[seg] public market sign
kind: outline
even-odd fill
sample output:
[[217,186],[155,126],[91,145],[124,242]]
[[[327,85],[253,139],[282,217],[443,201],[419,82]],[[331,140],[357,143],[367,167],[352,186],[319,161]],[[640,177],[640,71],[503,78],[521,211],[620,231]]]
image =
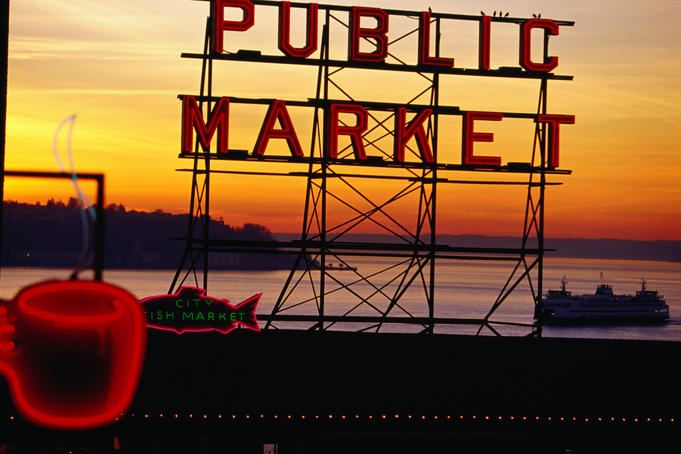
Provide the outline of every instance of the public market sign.
[[[211,41],[209,58],[289,64],[306,64],[394,71],[411,71],[424,73],[545,79],[572,78],[552,74],[560,64],[559,56],[548,55],[549,38],[559,36],[561,27],[574,24],[539,17],[527,19],[438,13],[427,11],[406,11],[358,6],[353,7],[257,0],[211,0]],[[475,153],[475,143],[493,143],[494,134],[482,131],[482,122],[499,122],[513,114],[498,112],[466,111],[438,106],[416,106],[407,104],[390,106],[394,113],[392,132],[394,139],[392,163],[407,164],[406,151],[410,143],[415,143],[418,153],[416,164],[424,165],[437,164],[427,132],[429,122],[437,115],[459,115],[463,117],[461,151],[442,150],[436,158],[443,163],[459,159],[464,168],[498,168],[502,166],[502,157]],[[352,161],[355,165],[371,163],[365,145],[364,135],[369,128],[370,110],[380,103],[367,103],[329,100],[320,106],[318,100],[309,100],[307,106],[323,108],[324,134],[323,141],[324,159],[331,161]],[[236,154],[229,147],[230,103],[244,101],[225,96],[212,98],[213,110],[205,117],[196,96],[183,95],[181,151],[183,155],[194,154],[195,136],[203,151],[209,153],[214,141],[216,157],[233,158]],[[311,158],[311,152],[305,153],[285,100],[275,99],[270,102],[254,147],[248,154],[263,160],[273,157],[269,146],[273,140],[285,140],[291,159]],[[431,28],[437,20],[478,21],[478,63],[476,68],[459,68],[453,56],[438,55],[431,47],[431,41],[440,42]],[[278,55],[262,55],[260,51],[225,52],[225,36],[229,33],[246,33],[257,23],[256,5],[278,8]],[[329,54],[314,56],[320,48],[319,23],[323,11],[347,14],[347,57],[344,61],[329,60]],[[402,65],[386,63],[391,47],[389,37],[390,23],[400,16],[418,17],[419,26],[412,39],[418,39],[413,62]],[[496,22],[517,24],[519,33],[518,68],[492,68],[490,63],[494,26]],[[560,126],[576,123],[574,115],[539,113],[528,118],[548,129],[546,165],[550,168],[558,168],[560,161]],[[306,11],[305,45],[294,45],[291,41],[291,14],[294,7]],[[544,33],[544,57],[538,61],[533,56],[533,35],[535,31]],[[342,136],[350,139],[353,156],[348,158],[339,158],[339,140]],[[371,42],[373,51],[360,46],[365,41]],[[305,102],[298,101],[295,106],[305,106]]]

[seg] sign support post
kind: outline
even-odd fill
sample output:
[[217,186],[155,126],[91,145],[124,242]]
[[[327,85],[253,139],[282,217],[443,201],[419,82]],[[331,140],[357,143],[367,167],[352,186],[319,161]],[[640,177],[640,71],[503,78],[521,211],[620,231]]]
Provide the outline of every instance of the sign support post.
[[[573,26],[573,22],[546,20],[360,8],[253,0],[240,3],[245,19],[226,21],[222,27],[208,20],[203,54],[182,54],[183,58],[202,59],[201,95],[197,98],[205,124],[201,137],[197,134],[192,154],[186,147],[180,157],[193,160],[193,168],[179,170],[193,173],[185,251],[170,288],[170,294],[191,279],[198,286],[198,270],[202,271],[203,288],[209,287],[209,256],[216,254],[290,254],[292,264],[279,295],[264,295],[275,301],[270,315],[259,315],[265,329],[292,327],[320,331],[336,329],[381,332],[399,326],[403,330],[427,333],[446,332],[457,326],[465,331],[497,335],[526,329],[534,336],[542,336],[541,309],[544,277],[545,189],[562,183],[547,180],[549,176],[569,175],[571,171],[558,168],[548,136],[554,125],[548,126],[548,80],[572,80],[572,76],[553,74],[559,58],[548,56],[549,36],[559,35],[559,26]],[[307,178],[307,182],[300,239],[284,241],[229,241],[210,238],[211,175],[249,175],[255,177]],[[474,247],[442,243],[437,223],[439,190],[449,185],[486,185],[527,187],[527,200],[520,248]],[[436,301],[436,264],[443,261],[507,262],[515,265],[486,315],[476,318],[439,316]],[[318,71],[314,98],[299,100],[222,97],[213,95],[213,65],[227,62],[313,66]],[[221,39],[218,52],[213,47],[214,33],[246,32],[254,23],[261,8],[302,8],[323,18],[321,43],[310,42],[318,33],[308,33],[307,49],[297,51],[289,42],[281,55],[264,55],[258,50],[223,51],[228,45]],[[288,108],[314,108],[310,151],[302,150],[292,126],[273,132],[266,122],[254,150],[221,149],[214,153],[207,147],[205,135],[220,134],[219,128],[230,123],[213,105],[267,105],[273,113]],[[531,112],[468,112],[459,107],[440,104],[441,77],[492,77],[541,81],[538,110]],[[428,86],[404,103],[358,101],[336,75],[351,70],[408,72],[428,81]],[[509,117],[536,121],[531,161],[501,165],[501,157],[475,155],[472,143],[494,141],[493,135],[484,132],[484,121],[498,121]],[[481,37],[480,60],[478,68],[460,68],[442,54],[442,21],[480,22]],[[520,67],[491,69],[489,61],[489,28],[496,22],[513,23],[521,29]],[[446,163],[439,138],[441,116],[463,116],[464,140],[461,164]],[[498,310],[519,287],[528,288],[536,319],[531,322],[501,319]],[[391,51],[393,44],[409,37],[419,36],[417,65],[411,64]],[[390,18],[420,17],[419,26],[389,41],[386,32]],[[332,57],[330,38],[338,36],[336,26],[350,38],[348,60]],[[386,197],[361,190],[360,181],[400,183],[400,189]],[[286,165],[291,171],[246,171],[229,168],[231,161]],[[532,29],[544,31],[544,63],[531,61]],[[287,139],[291,156],[275,155],[265,149],[270,138]],[[389,239],[375,241],[362,239],[356,233],[369,224]],[[386,262],[369,273],[359,269],[358,259],[374,257]],[[360,24],[362,14],[370,14],[379,24],[375,30]],[[342,120],[337,111],[353,113],[357,120]],[[368,53],[358,45],[367,42],[377,50]],[[413,198],[413,210],[406,215],[404,205]],[[339,136],[350,139],[350,145],[340,147]],[[452,178],[452,174],[481,176],[477,178]],[[280,42],[287,42],[291,29],[287,29]],[[399,205],[403,209],[399,215],[390,210]],[[212,15],[221,2],[213,0]],[[292,169],[305,164],[306,173]],[[416,309],[414,298],[425,303]],[[435,33],[431,50],[431,27]],[[386,141],[395,143],[394,150]]]

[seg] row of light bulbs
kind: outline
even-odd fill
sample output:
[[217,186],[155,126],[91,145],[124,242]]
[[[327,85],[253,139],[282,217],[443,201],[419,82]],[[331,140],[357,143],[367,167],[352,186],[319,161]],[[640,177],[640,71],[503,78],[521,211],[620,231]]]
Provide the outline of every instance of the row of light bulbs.
[[[244,414],[234,414],[228,415],[218,414],[212,417],[205,413],[199,414],[189,413],[185,415],[178,413],[150,413],[138,414],[133,413],[117,417],[116,422],[128,417],[132,418],[139,417],[150,419],[157,417],[161,419],[189,419],[206,420],[215,418],[219,420],[265,420],[272,419],[277,421],[336,420],[379,420],[388,420],[439,421],[457,421],[491,422],[495,421],[500,422],[508,421],[513,422],[526,422],[531,421],[549,423],[553,422],[616,423],[661,423],[673,424],[677,422],[676,418],[648,417],[590,417],[564,416],[556,417],[548,416],[544,417],[536,416],[532,417],[526,416],[479,416],[475,415],[467,416],[462,415],[456,416],[422,415],[418,416],[409,414],[405,415],[396,414],[366,415],[355,414],[351,416],[343,414],[329,414],[325,416],[316,415],[282,415],[274,414],[270,417],[263,414],[256,415]],[[16,421],[16,416],[9,416],[10,421]]]
[[343,414],[313,415],[282,415],[274,414],[270,416],[263,414],[254,415],[248,414],[231,414],[227,415],[219,414],[211,416],[205,413],[199,414],[190,413],[183,415],[179,413],[164,413],[154,414],[150,413],[138,414],[132,413],[121,417],[141,417],[145,419],[155,418],[180,419],[191,419],[206,420],[210,419],[227,420],[267,420],[271,419],[276,421],[337,420],[367,420],[371,421],[396,420],[429,421],[464,421],[491,422],[496,421],[527,422],[531,421],[548,423],[555,422],[567,422],[602,423],[606,422],[615,423],[676,423],[676,418],[670,417],[605,417],[601,416],[593,417],[562,416],[558,417],[548,416],[482,416],[474,415],[466,416],[462,415],[454,416],[398,414],[362,415],[358,414],[350,415]]

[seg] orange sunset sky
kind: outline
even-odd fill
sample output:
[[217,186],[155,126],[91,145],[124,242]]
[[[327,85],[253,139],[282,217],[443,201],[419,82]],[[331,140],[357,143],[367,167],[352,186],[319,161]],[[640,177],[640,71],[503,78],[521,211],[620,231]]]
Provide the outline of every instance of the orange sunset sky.
[[[174,171],[190,163],[179,160],[181,104],[176,94],[199,94],[200,61],[180,59],[180,52],[201,52],[208,3],[185,0],[11,0],[7,152],[6,169],[57,170],[52,150],[52,135],[65,116],[78,113],[74,139],[74,157],[78,171],[106,172],[108,202],[123,203],[128,209],[187,211],[191,175]],[[475,0],[388,1],[336,0],[335,4],[374,6],[471,14],[502,8],[516,18],[541,13],[542,17],[576,21],[576,26],[561,28],[560,36],[552,38],[551,54],[561,57],[556,74],[574,74],[575,80],[550,83],[550,112],[576,115],[577,125],[563,127],[561,167],[574,170],[573,176],[552,179],[566,184],[548,189],[547,237],[567,237],[681,240],[681,13],[678,0],[570,0]],[[276,232],[299,232],[304,196],[304,180],[223,176],[214,180],[213,213],[232,225],[258,221]],[[518,235],[526,195],[519,189],[471,186],[448,186],[439,197],[440,233],[502,235]],[[216,62],[216,95],[300,99],[314,96],[316,68]],[[444,76],[441,101],[468,110],[533,112],[536,108],[539,81]],[[338,78],[359,100],[404,102],[425,87],[417,76],[349,69]],[[532,121],[510,120],[497,124],[487,123],[479,128],[496,134],[496,143],[476,145],[479,154],[501,155],[504,162],[528,159],[533,130]],[[254,49],[276,55],[276,9],[257,8],[255,28],[244,33],[225,33],[227,50]],[[444,28],[444,55],[454,57],[459,68],[477,66],[477,29],[474,23],[451,22]],[[6,199],[29,201],[71,197],[69,185],[7,179]],[[518,25],[493,24],[492,67],[517,66]],[[265,109],[232,109],[232,147],[252,149]],[[442,160],[455,163],[460,157],[460,118],[443,119],[441,146]],[[291,110],[305,148],[309,144],[310,110]],[[238,170],[301,170],[264,163],[239,163]],[[348,40],[341,32],[332,35],[332,53],[341,58]],[[416,57],[414,40],[393,49],[411,62]],[[390,25],[392,39],[416,23],[396,20]],[[387,184],[373,189],[379,195],[396,189]],[[475,174],[449,174],[449,178],[477,178]],[[287,152],[278,145],[272,145],[272,155]],[[296,14],[294,19],[301,29],[303,16]],[[361,231],[373,231],[370,224]]]

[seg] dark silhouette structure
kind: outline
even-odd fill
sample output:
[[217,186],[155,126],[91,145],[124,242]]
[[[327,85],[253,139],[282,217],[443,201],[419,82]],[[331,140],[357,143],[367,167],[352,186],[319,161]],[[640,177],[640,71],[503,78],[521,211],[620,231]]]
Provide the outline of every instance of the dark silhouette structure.
[[[277,99],[286,106],[314,108],[310,149],[300,156],[261,154],[250,150],[206,151],[196,136],[193,153],[181,153],[180,158],[191,160],[193,166],[180,170],[193,173],[184,252],[170,287],[171,293],[188,279],[202,282],[204,289],[209,287],[210,256],[236,252],[258,255],[277,249],[295,258],[265,328],[275,329],[303,323],[311,330],[344,329],[382,333],[396,326],[434,334],[436,325],[475,325],[478,334],[501,335],[508,326],[525,328],[528,335],[542,336],[541,320],[516,321],[499,318],[498,310],[519,285],[529,289],[538,314],[543,295],[545,194],[547,187],[561,183],[548,180],[552,176],[569,175],[571,171],[557,168],[549,160],[549,127],[537,120],[548,112],[548,82],[572,80],[570,76],[519,68],[475,69],[408,64],[402,57],[389,52],[385,63],[331,59],[330,36],[352,28],[346,19],[350,6],[318,5],[322,31],[319,58],[295,58],[246,50],[216,53],[212,32],[212,15],[207,21],[203,53],[182,53],[183,58],[201,60],[200,96],[180,95],[181,100],[197,100],[205,119],[225,101],[213,90],[218,66],[243,62],[276,65],[295,65],[316,70],[316,87],[309,100]],[[489,167],[463,164],[446,164],[438,160],[440,117],[445,115],[464,116],[462,108],[441,103],[441,79],[449,77],[478,76],[539,81],[537,112],[503,112],[503,117],[536,120],[533,145],[527,161]],[[231,175],[259,178],[275,177],[307,179],[300,235],[295,240],[245,243],[215,239],[210,224],[212,179]],[[512,247],[471,247],[442,243],[438,236],[438,190],[450,185],[490,185],[526,187],[525,214],[519,241]],[[484,318],[436,317],[436,264],[444,260],[508,261],[514,267]],[[343,85],[339,73],[357,69],[403,72],[425,82],[426,88],[416,94],[396,93],[407,100],[397,103],[359,100]],[[329,126],[325,124],[331,104],[359,104],[368,110],[370,123],[360,139],[374,155],[363,161],[352,159],[354,151],[352,145],[338,150],[338,159],[330,158],[325,139]],[[421,154],[407,145],[408,162],[393,161],[392,138],[397,134],[386,125],[394,121],[401,107],[412,113],[431,111],[424,133],[432,147],[433,162],[413,160]],[[433,58],[441,57],[441,31],[446,21],[493,22],[516,24],[521,28],[528,19],[450,14],[432,12],[424,29],[434,28]],[[373,256],[390,261],[378,272],[367,274],[360,269],[342,275],[328,265],[332,261],[352,270],[355,260]],[[368,224],[391,238],[389,242],[354,241],[350,236]],[[362,189],[363,182],[390,182],[398,187],[388,197]],[[290,171],[245,170],[231,166],[245,161],[261,168],[271,163],[287,166]],[[273,100],[229,96],[231,105],[271,105]],[[419,295],[420,307],[408,309],[401,302],[408,295]],[[392,17],[421,17],[417,11],[388,10]],[[393,43],[418,35],[420,27],[393,38]],[[279,2],[254,0],[256,7],[281,7]],[[549,31],[544,32],[544,61],[549,61]],[[410,204],[410,213],[398,216],[393,208]],[[556,27],[575,25],[569,21],[554,21]],[[367,285],[372,289],[367,297],[360,288]],[[303,8],[308,5],[294,2],[293,7]]]
[[[8,72],[9,61],[8,50],[9,38],[10,0],[5,0],[0,7],[0,118],[0,202],[5,201],[4,200],[5,157],[6,153],[6,140],[7,108]],[[4,216],[2,204],[0,203],[0,239],[2,235]],[[0,248],[0,257],[3,251]]]
[[59,446],[85,447],[90,452],[108,452],[115,434],[126,453],[230,452],[262,453],[264,444],[277,444],[281,453],[413,452],[436,453],[458,450],[487,453],[510,452],[550,453],[579,452],[674,452],[678,451],[681,398],[672,388],[681,378],[673,359],[681,353],[680,343],[660,342],[440,336],[417,336],[409,334],[314,333],[282,330],[254,333],[244,330],[227,335],[209,334],[179,337],[174,334],[150,330],[146,368],[133,408],[112,425],[97,431],[70,433],[45,431],[20,421],[9,405],[7,392],[0,393],[0,441],[25,448],[23,452],[52,452],[41,448]]
[[[80,220],[80,204],[73,198],[66,203],[51,200],[44,204],[35,205],[13,202],[5,202],[6,218],[3,251],[3,264],[9,266],[73,267],[80,254],[82,231]],[[137,269],[174,269],[177,255],[181,253],[181,245],[170,238],[180,236],[186,223],[187,215],[175,215],[158,210],[154,212],[129,211],[122,205],[111,204],[100,214],[105,219],[101,222],[106,225],[106,239],[102,241],[104,266],[108,268]],[[241,254],[232,254],[210,264],[215,269],[238,269],[242,270],[277,269],[288,269],[292,260],[280,254],[256,256]],[[219,220],[211,220],[216,237],[234,241],[269,241],[273,238],[265,227],[254,224],[247,224],[241,227],[232,227]]]

